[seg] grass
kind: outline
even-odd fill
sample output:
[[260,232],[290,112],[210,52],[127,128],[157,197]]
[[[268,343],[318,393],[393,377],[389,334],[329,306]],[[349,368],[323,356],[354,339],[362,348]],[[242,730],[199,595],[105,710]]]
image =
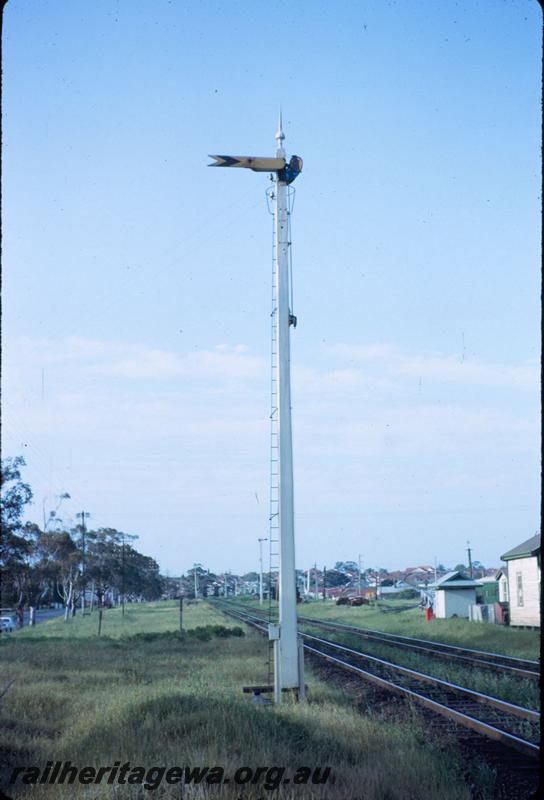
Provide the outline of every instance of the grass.
[[[3,774],[4,787],[13,799],[28,796],[29,787],[5,785],[13,766],[44,766],[47,761],[68,760],[80,766],[108,766],[116,760],[146,767],[158,766],[221,765],[230,776],[239,766],[332,767],[330,783],[295,787],[282,784],[273,790],[274,798],[394,800],[418,800],[423,795],[430,800],[469,800],[470,792],[463,776],[465,768],[453,745],[430,740],[417,721],[410,724],[361,715],[354,707],[351,697],[307,672],[310,703],[285,702],[280,708],[258,708],[241,691],[242,685],[266,681],[266,642],[250,629],[244,636],[225,636],[223,629],[239,627],[202,602],[183,609],[187,630],[206,629],[210,638],[175,634],[179,620],[176,604],[162,603],[128,607],[124,620],[117,608],[104,613],[102,638],[96,636],[96,615],[68,622],[53,620],[2,639],[0,649],[5,681],[15,678],[15,683],[0,701],[1,755],[8,768]],[[149,798],[151,792],[139,786],[78,785],[30,786],[34,800]],[[260,798],[272,792],[260,785],[183,786],[184,798]],[[180,798],[181,787],[162,785],[152,795],[161,798]]]

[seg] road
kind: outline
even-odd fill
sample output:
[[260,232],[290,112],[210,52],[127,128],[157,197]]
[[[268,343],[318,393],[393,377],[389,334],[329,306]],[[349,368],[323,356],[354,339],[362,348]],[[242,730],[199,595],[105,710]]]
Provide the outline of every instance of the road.
[[[62,615],[64,613],[64,609],[40,609],[35,612],[35,620],[36,624],[46,621],[46,620],[55,618]],[[28,625],[29,617],[28,611],[25,609],[24,616],[24,626]]]
[[[61,616],[64,612],[64,609],[40,609],[35,612],[35,620],[36,624]],[[25,609],[23,618],[24,626],[28,626],[29,620],[29,613],[27,609]],[[15,611],[9,611],[11,612],[4,611],[1,616],[11,616],[15,622],[16,617]]]

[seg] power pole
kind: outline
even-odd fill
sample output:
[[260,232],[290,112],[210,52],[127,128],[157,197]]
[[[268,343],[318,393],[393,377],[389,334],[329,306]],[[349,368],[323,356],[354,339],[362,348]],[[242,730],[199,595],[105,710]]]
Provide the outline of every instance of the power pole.
[[[275,235],[275,284],[277,288],[277,312],[275,317],[278,348],[276,372],[278,392],[278,410],[279,444],[278,449],[279,471],[279,540],[280,544],[279,597],[279,639],[275,638],[275,695],[277,703],[281,701],[282,688],[294,690],[300,694],[304,684],[300,666],[297,625],[294,525],[294,508],[290,372],[290,327],[296,325],[296,319],[290,307],[290,282],[288,185],[295,179],[302,169],[302,159],[293,155],[287,164],[284,146],[281,112],[276,137],[276,158],[211,156],[217,162],[213,166],[244,167],[257,172],[272,172],[275,177],[274,207]],[[277,628],[270,634],[276,637]]]
[[467,539],[467,550],[469,566],[470,577],[472,580],[473,576],[473,570],[471,552],[470,543]]
[[182,578],[180,574],[179,585],[179,627],[181,633],[183,629],[183,589]]
[[263,603],[263,566],[262,543],[269,540],[266,536],[262,538],[258,538],[259,546],[259,565],[260,569],[259,578],[259,602],[261,606]]
[[358,592],[360,598],[361,596],[362,585],[361,574],[361,554],[359,554],[358,557]]
[[198,596],[197,575],[197,565],[195,564],[193,569],[194,575],[194,599],[197,600]]
[[76,514],[76,518],[81,518],[82,540],[82,600],[81,607],[83,616],[85,613],[85,600],[86,582],[85,578],[86,568],[86,548],[85,533],[86,535],[85,519],[91,516],[89,512],[82,511]]
[[314,590],[315,598],[317,601],[318,597],[318,585],[317,568],[317,564],[315,561],[314,566]]
[[324,566],[323,571],[323,583],[322,587],[323,599],[325,602],[326,598],[326,566]]
[[124,618],[125,612],[125,535],[123,532],[122,537],[122,588],[122,615]]

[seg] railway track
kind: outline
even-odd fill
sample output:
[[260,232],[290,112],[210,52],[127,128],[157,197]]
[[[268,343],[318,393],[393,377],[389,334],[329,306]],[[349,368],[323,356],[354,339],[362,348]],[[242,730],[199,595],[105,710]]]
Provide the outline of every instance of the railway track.
[[[539,681],[540,677],[540,665],[539,661],[518,658],[490,652],[437,642],[354,626],[342,623],[299,616],[298,619],[301,624],[352,635],[393,647],[401,648],[409,651],[422,653],[428,656],[469,665],[482,669],[488,669],[503,674],[530,680]],[[254,610],[255,617],[266,613]],[[233,606],[240,607],[234,602]]]
[[422,653],[429,656],[467,664],[483,669],[489,669],[517,677],[538,681],[540,677],[540,665],[538,661],[532,661],[474,649],[464,648],[455,645],[451,645],[368,629],[336,622],[332,622],[305,617],[298,617],[301,623],[325,629],[352,634],[373,641],[388,645]]
[[[534,711],[398,665],[324,638],[301,632],[305,650],[310,656],[335,668],[345,671],[388,692],[397,694],[429,711],[516,751],[531,759],[539,759],[539,732],[540,714]],[[259,614],[250,614],[233,604],[223,603],[217,605],[223,612],[258,629],[263,633],[267,633],[266,620]]]

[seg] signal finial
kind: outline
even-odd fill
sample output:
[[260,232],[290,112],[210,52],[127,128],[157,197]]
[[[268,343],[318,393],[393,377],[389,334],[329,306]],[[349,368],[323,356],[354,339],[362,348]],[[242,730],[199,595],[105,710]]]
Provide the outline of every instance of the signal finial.
[[277,156],[281,157],[285,155],[285,151],[283,146],[283,142],[285,139],[285,135],[283,131],[282,124],[282,111],[280,106],[279,116],[278,127],[275,137],[277,144]]

